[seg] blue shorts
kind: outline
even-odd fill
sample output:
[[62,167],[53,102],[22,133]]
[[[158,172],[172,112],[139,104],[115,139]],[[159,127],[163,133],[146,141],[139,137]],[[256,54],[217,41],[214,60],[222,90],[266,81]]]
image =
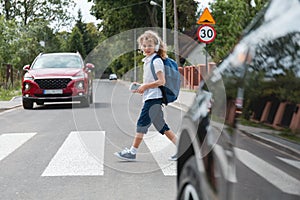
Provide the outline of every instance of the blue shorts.
[[157,131],[159,131],[162,135],[166,131],[171,130],[165,122],[162,109],[162,99],[151,99],[145,101],[138,120],[137,123],[137,130],[136,128],[137,133],[147,133],[148,129],[151,126],[152,122]]

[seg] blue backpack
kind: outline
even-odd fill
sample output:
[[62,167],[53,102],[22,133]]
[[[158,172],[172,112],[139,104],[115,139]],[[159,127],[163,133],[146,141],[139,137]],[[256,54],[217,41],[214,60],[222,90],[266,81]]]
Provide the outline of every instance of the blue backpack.
[[[163,102],[166,106],[169,103],[174,102],[177,98],[179,94],[180,88],[180,74],[178,70],[178,66],[176,62],[173,59],[169,58],[165,58],[167,59],[162,59],[165,67],[165,81],[166,81],[164,86],[160,86],[159,88],[161,89],[163,97]],[[156,80],[158,79],[155,72],[153,62],[156,58],[162,58],[158,55],[155,55],[151,62],[151,69],[154,79]]]

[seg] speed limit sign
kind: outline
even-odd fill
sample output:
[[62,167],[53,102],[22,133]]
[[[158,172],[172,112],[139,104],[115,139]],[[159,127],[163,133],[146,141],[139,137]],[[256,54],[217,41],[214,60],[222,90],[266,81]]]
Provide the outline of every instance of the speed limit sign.
[[213,27],[209,25],[205,24],[206,25],[203,25],[198,28],[198,32],[197,33],[199,41],[204,43],[208,43],[212,42],[215,38],[216,36],[216,32],[214,28],[215,27]]

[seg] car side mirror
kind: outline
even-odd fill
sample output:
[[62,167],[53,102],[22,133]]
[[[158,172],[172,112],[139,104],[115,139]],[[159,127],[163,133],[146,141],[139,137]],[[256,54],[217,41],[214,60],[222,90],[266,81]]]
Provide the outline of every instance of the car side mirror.
[[24,71],[28,71],[30,69],[30,65],[25,65],[23,68]]
[[91,70],[95,68],[93,64],[89,63],[88,62],[85,66],[87,70],[88,69]]

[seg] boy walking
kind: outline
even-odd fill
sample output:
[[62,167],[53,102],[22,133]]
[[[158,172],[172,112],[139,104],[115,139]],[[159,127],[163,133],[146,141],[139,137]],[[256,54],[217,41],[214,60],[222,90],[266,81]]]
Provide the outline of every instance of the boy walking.
[[[166,46],[160,38],[155,32],[149,30],[145,32],[138,38],[138,43],[140,48],[145,56],[143,60],[144,64],[143,80],[143,84],[132,92],[143,94],[143,102],[144,102],[138,121],[137,120],[136,134],[130,149],[126,148],[120,152],[116,152],[114,155],[123,160],[132,161],[136,161],[136,154],[139,147],[143,139],[144,134],[146,134],[148,130],[152,123],[157,130],[163,135],[165,135],[174,144],[176,144],[176,135],[170,129],[166,123],[164,119],[162,108],[163,97],[161,91],[159,87],[165,84],[164,66],[163,59],[167,58],[166,50]],[[157,54],[161,58],[156,58],[153,62],[155,74],[157,75],[157,81],[153,76],[151,69],[151,64],[152,60]],[[169,160],[176,160],[178,156],[174,155],[169,158]]]

